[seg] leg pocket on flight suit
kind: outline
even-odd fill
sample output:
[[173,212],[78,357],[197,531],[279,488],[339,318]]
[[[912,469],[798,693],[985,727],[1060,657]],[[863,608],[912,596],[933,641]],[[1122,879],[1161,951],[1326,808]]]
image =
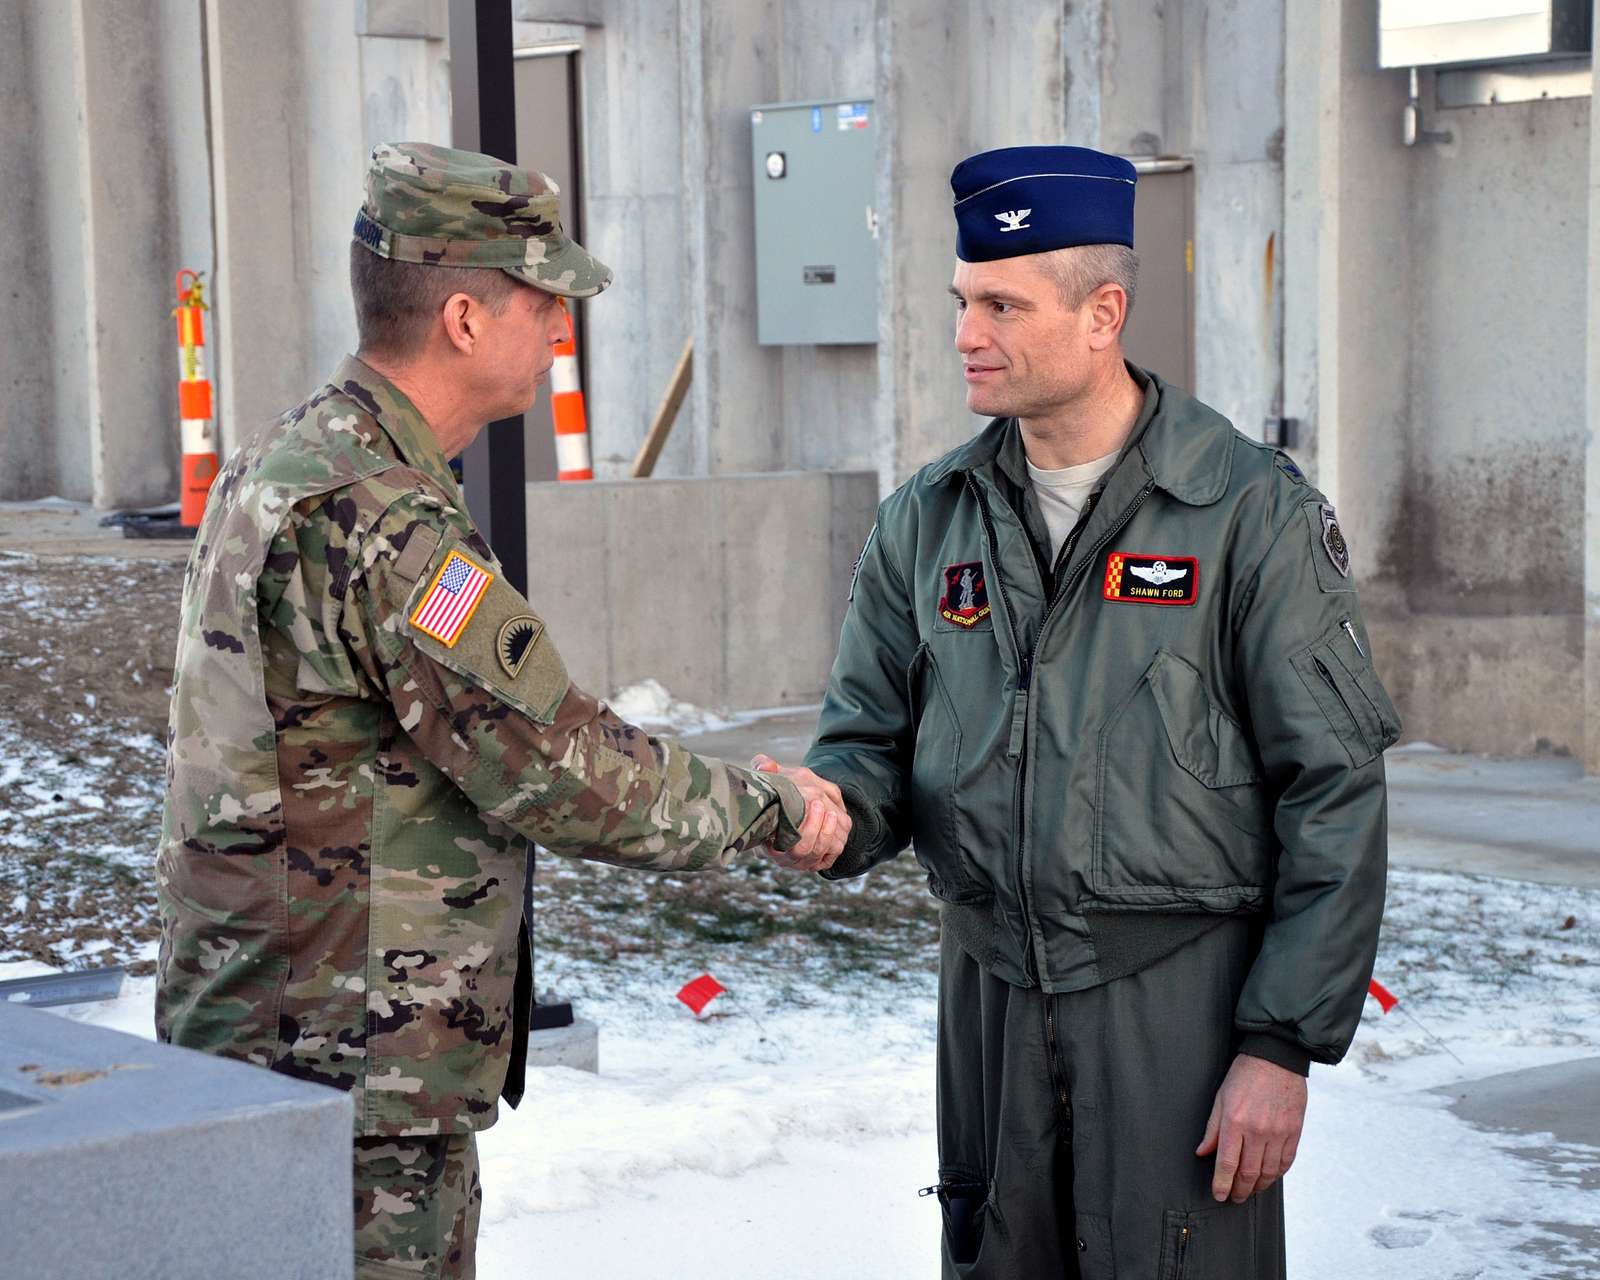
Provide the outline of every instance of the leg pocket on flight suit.
[[1212,1208],[1189,1211],[1168,1210],[1163,1213],[1161,1254],[1157,1280],[1252,1280],[1256,1275],[1255,1257],[1256,1201],[1253,1197],[1243,1205],[1225,1204]]
[[981,1249],[987,1219],[990,1215],[989,1186],[987,1182],[965,1171],[947,1170],[942,1172],[937,1194],[942,1214],[942,1243],[946,1262],[961,1274],[977,1263]]

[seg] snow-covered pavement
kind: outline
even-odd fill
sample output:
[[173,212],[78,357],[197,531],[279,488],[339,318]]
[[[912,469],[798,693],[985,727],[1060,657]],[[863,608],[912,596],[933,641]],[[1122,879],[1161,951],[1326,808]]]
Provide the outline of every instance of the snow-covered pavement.
[[[481,1138],[485,1199],[478,1274],[485,1280],[584,1274],[600,1277],[926,1277],[936,1273],[938,1208],[915,1192],[936,1179],[932,1130],[934,972],[809,990],[804,975],[744,964],[734,949],[710,963],[729,991],[697,1022],[673,997],[698,966],[633,957],[608,966],[544,956],[545,971],[602,1027],[602,1074],[536,1069],[526,1102]],[[1437,1086],[1600,1053],[1600,892],[1426,872],[1394,873],[1378,975],[1462,1061],[1456,1062],[1398,1010],[1384,1017],[1373,1000],[1347,1062],[1314,1070],[1308,1130],[1288,1187],[1291,1270],[1298,1280],[1463,1280],[1467,1277],[1579,1277],[1600,1274],[1600,1204],[1591,1188],[1600,1150],[1473,1127],[1452,1113]],[[73,1009],[69,1015],[148,1035],[153,980],[138,979],[114,1005]]]

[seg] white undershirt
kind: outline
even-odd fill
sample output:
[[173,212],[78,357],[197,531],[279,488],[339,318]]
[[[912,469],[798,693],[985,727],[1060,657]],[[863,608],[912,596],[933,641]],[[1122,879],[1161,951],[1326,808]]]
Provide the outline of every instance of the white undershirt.
[[1111,469],[1119,454],[1112,453],[1089,462],[1054,470],[1041,469],[1028,462],[1027,469],[1049,533],[1051,562],[1055,561],[1067,537],[1075,526],[1086,502],[1099,479]]

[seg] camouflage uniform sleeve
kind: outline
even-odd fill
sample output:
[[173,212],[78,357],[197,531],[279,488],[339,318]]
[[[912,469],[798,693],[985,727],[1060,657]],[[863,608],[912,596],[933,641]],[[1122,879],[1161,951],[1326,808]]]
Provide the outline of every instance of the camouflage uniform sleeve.
[[[557,853],[642,869],[697,870],[759,843],[787,849],[796,841],[805,803],[793,783],[699,756],[630,725],[572,682],[543,622],[520,594],[493,573],[496,566],[419,494],[394,503],[360,545],[344,594],[341,633],[376,695],[390,702],[403,730],[483,813]],[[482,587],[474,574],[491,576]]]

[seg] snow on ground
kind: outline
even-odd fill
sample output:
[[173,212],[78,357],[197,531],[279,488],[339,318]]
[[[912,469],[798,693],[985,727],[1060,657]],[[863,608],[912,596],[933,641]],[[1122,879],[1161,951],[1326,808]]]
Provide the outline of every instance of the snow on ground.
[[[697,1022],[673,997],[678,986],[699,971],[696,959],[629,954],[609,963],[544,953],[539,963],[602,1029],[602,1075],[547,1068],[531,1072],[528,1100],[480,1139],[486,1199],[478,1255],[481,1280],[568,1274],[651,1277],[926,1277],[936,1272],[938,1208],[915,1191],[936,1179],[933,1128],[934,974],[931,966],[896,983],[876,976],[841,986],[813,986],[798,959],[792,971],[741,959],[736,947],[715,953],[712,971],[730,990]],[[1385,1017],[1371,1000],[1353,1051],[1341,1067],[1314,1070],[1307,1132],[1288,1189],[1291,1273],[1301,1280],[1449,1280],[1594,1276],[1600,1262],[1569,1229],[1600,1228],[1600,1207],[1581,1181],[1600,1167],[1600,1152],[1474,1128],[1452,1115],[1435,1086],[1600,1053],[1600,892],[1442,874],[1395,871],[1377,975],[1462,1060],[1457,1063],[1398,1009]],[[135,979],[117,1003],[69,1010],[69,1016],[148,1036],[154,980]]]
[[720,714],[674,698],[666,688],[653,678],[624,687],[606,702],[624,720],[656,733],[677,736],[717,732],[764,720],[776,714],[792,715],[821,709],[814,706],[791,706],[751,710]]

